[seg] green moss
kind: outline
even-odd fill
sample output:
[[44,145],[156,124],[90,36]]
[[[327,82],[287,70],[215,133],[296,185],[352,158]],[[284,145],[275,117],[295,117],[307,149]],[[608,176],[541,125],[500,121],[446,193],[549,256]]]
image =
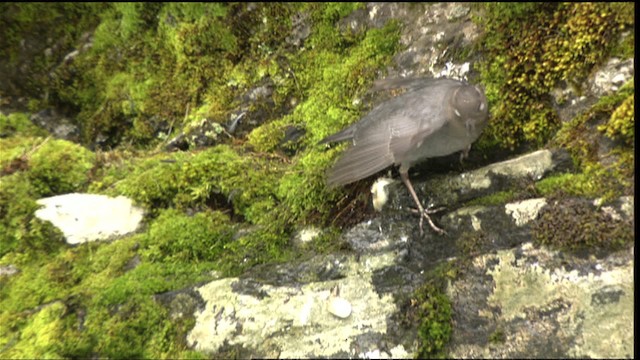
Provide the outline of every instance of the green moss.
[[169,209],[161,213],[151,226],[147,237],[143,242],[145,258],[155,261],[187,261],[194,262],[206,260],[210,261],[216,259],[226,243],[230,242],[232,233],[229,218],[220,212],[203,212],[190,217],[182,214],[178,210]]
[[[149,244],[148,255],[155,259],[173,258],[197,260],[217,258],[219,266],[225,271],[232,271],[259,263],[286,259],[286,251],[281,248],[288,243],[289,227],[316,207],[311,200],[329,205],[320,192],[317,196],[310,191],[325,191],[322,182],[323,169],[316,166],[317,184],[295,190],[310,201],[302,205],[309,208],[297,209],[289,201],[297,200],[294,193],[280,193],[277,187],[282,175],[282,165],[277,157],[242,157],[229,147],[219,146],[191,156],[187,154],[176,154],[168,159],[166,155],[154,156],[138,162],[114,162],[100,183],[92,185],[91,191],[104,191],[111,195],[126,194],[154,211],[151,217],[161,215],[151,227],[151,237],[144,241]],[[163,211],[162,208],[201,209],[205,206],[233,214],[232,218],[260,225],[260,229],[249,234],[232,243],[227,243],[230,236],[231,223],[218,212],[205,212],[192,218],[181,215],[174,210]],[[304,181],[302,174],[297,174],[298,181]],[[185,227],[194,231],[184,231]],[[224,245],[224,253],[219,247]]]
[[17,136],[6,138],[0,138],[0,176],[10,175],[17,172],[23,171],[28,169],[28,160],[29,156],[38,145],[42,143],[43,139],[37,138]]
[[513,190],[507,190],[494,193],[478,198],[472,200],[465,204],[465,206],[490,206],[501,205],[514,200],[518,198],[517,192]]
[[[41,129],[31,122],[28,115],[24,113],[12,113],[6,116],[0,112],[0,139],[19,134],[22,136],[44,136],[47,134],[45,130]],[[5,151],[4,146],[0,145],[1,150]]]
[[63,241],[62,233],[50,223],[37,219],[33,213],[40,207],[35,201],[38,197],[38,191],[25,173],[16,173],[9,176],[0,177],[0,257],[12,251],[29,252],[33,251],[40,252],[50,252],[62,245]]
[[274,121],[266,124],[255,129],[248,135],[247,144],[253,147],[254,150],[258,152],[273,152],[285,137],[285,131],[288,126],[288,119],[283,119],[278,121]]
[[94,167],[95,156],[92,152],[80,146],[64,140],[56,140],[50,139],[13,137],[8,139],[0,139],[0,146],[4,147],[0,157],[1,175],[10,175],[16,173],[24,174],[27,179],[19,178],[23,181],[29,181],[32,189],[32,195],[41,197],[84,190],[89,181],[90,170]]
[[[551,142],[552,146],[557,146],[567,149],[571,154],[580,173],[573,175],[568,174],[556,179],[543,180],[537,187],[546,195],[554,189],[550,185],[555,182],[559,190],[569,194],[610,199],[623,195],[633,194],[634,158],[633,143],[632,139],[634,119],[633,112],[629,114],[629,105],[632,109],[634,104],[627,102],[629,97],[633,97],[634,89],[632,80],[615,93],[601,98],[598,102],[589,109],[565,124]],[[599,147],[602,142],[595,128],[619,141],[604,155]],[[602,156],[610,160],[605,162],[601,160]]]
[[485,86],[493,119],[486,132],[499,141],[502,146],[514,148],[523,142],[533,142],[542,146],[558,129],[560,124],[547,95],[563,80],[576,86],[581,83],[595,66],[601,63],[611,51],[621,31],[633,26],[633,19],[628,18],[627,11],[633,11],[633,4],[627,5],[604,3],[530,3],[524,4],[506,3],[486,4],[484,8],[485,16],[476,18],[485,28],[485,37],[479,45],[486,53],[486,61],[480,65],[482,81]]
[[173,3],[164,7],[159,17],[165,18],[171,15],[174,19],[174,24],[163,22],[159,23],[159,30],[169,45],[177,61],[179,67],[193,68],[206,64],[212,65],[219,62],[219,57],[215,56],[215,52],[206,51],[208,49],[228,53],[228,57],[237,51],[237,41],[230,28],[226,27],[218,20],[226,15],[228,8],[222,4],[207,4],[197,3],[185,4]]
[[286,247],[289,241],[288,231],[282,221],[274,218],[274,222],[271,226],[267,226],[257,229],[250,230],[232,242],[228,243],[221,254],[221,258],[217,263],[217,268],[224,274],[234,276],[238,276],[244,271],[258,264],[267,263],[281,263],[294,259],[295,253]]
[[107,308],[97,309],[88,315],[86,322],[87,326],[96,338],[95,350],[103,356],[113,358],[117,357],[136,358],[148,357],[145,347],[146,343],[153,337],[155,332],[161,331],[166,312],[149,297],[141,296],[133,296],[119,306],[113,315]]
[[542,196],[549,196],[555,194],[559,191],[562,191],[572,196],[580,195],[591,196],[596,195],[596,191],[600,190],[596,188],[594,183],[589,181],[589,177],[585,174],[564,173],[551,176],[541,180],[536,183],[536,187]]
[[[178,128],[185,116],[185,109],[196,107],[197,103],[213,82],[218,85],[222,73],[229,70],[229,59],[236,50],[235,38],[230,27],[224,25],[221,20],[226,14],[227,5],[221,4],[113,4],[101,14],[101,22],[95,31],[92,48],[75,59],[74,63],[56,70],[57,81],[52,90],[54,98],[79,110],[77,118],[82,126],[84,142],[92,142],[99,135],[108,135],[108,146],[114,146],[125,140],[133,141],[135,145],[144,145],[157,142],[155,131],[168,128],[169,123]],[[217,99],[224,104],[231,104],[226,97]]]
[[541,211],[533,229],[536,244],[548,246],[566,251],[573,251],[583,249],[594,249],[617,250],[625,247],[633,242],[634,237],[632,220],[628,219],[616,218],[607,213],[596,208],[585,200],[560,198],[551,202]]
[[561,194],[594,198],[600,197],[608,201],[622,195],[629,194],[632,186],[631,178],[633,166],[633,159],[623,155],[619,161],[613,164],[611,168],[606,168],[598,164],[586,167],[584,171],[580,173],[572,173],[560,174],[549,177],[538,182],[535,185],[541,196],[549,197]]
[[[0,86],[0,92],[10,91],[12,97],[27,96],[39,103],[46,103],[46,89],[50,88],[53,80],[50,74],[62,61],[67,54],[74,50],[83,33],[95,27],[98,21],[98,13],[106,7],[102,3],[58,3],[54,4],[38,3],[1,3],[0,8],[0,23],[3,29],[3,35],[0,39],[0,58],[7,59],[0,66],[0,73],[4,80],[4,84]],[[48,34],[44,38],[41,34]]]
[[29,161],[29,178],[41,196],[45,196],[61,194],[83,190],[89,182],[89,172],[93,167],[95,156],[92,152],[79,145],[63,140],[50,140],[42,143],[31,155]]
[[417,292],[416,299],[419,317],[418,332],[420,343],[417,358],[446,358],[444,349],[450,338],[452,333],[452,308],[451,301],[441,288],[431,283],[428,283]]
[[[193,283],[211,278],[209,274],[213,266],[211,262],[181,262],[173,258],[171,262],[151,261],[147,255],[149,244],[144,241],[145,234],[104,244],[87,244],[51,253],[46,257],[30,258],[23,255],[7,255],[1,262],[14,264],[20,269],[20,273],[8,279],[3,278],[0,290],[0,320],[5,326],[0,333],[0,345],[6,346],[10,354],[19,354],[23,357],[40,357],[44,350],[34,349],[30,341],[11,343],[12,339],[21,339],[30,333],[31,315],[38,306],[54,301],[62,301],[66,308],[60,321],[56,323],[55,343],[45,350],[63,357],[86,357],[92,354],[115,357],[127,355],[154,358],[166,353],[179,358],[186,349],[183,338],[188,330],[188,316],[183,320],[169,321],[163,308],[150,299],[153,294],[179,289]],[[141,253],[139,265],[134,266],[138,249]],[[131,344],[131,348],[125,349],[125,344]]]
[[490,334],[488,339],[490,343],[495,344],[500,344],[504,343],[506,339],[506,335],[502,329],[496,329],[495,331]]
[[[74,316],[67,317],[68,323],[64,333],[64,340],[58,343],[59,353],[68,358],[85,358],[98,354],[105,357],[116,358],[125,357],[148,358],[202,358],[201,354],[187,350],[180,338],[185,336],[186,332],[181,328],[185,322],[178,319],[170,321],[166,310],[149,296],[138,296],[134,295],[118,306],[113,308],[99,307],[90,308],[80,325]],[[82,326],[83,330],[79,331],[77,326]]]
[[635,32],[632,31],[625,35],[617,45],[613,48],[611,53],[613,57],[617,57],[623,59],[630,59],[634,58],[635,54]]
[[634,94],[630,94],[624,101],[612,114],[608,123],[604,125],[599,126],[598,130],[602,131],[611,138],[616,139],[620,139],[630,146],[634,140],[635,117],[634,116]]
[[265,158],[242,156],[230,147],[218,146],[190,156],[186,154],[152,156],[135,164],[113,164],[114,168],[123,167],[123,169],[110,171],[100,184],[92,189],[98,192],[105,188],[110,195],[122,194],[127,195],[146,207],[158,211],[163,208],[174,206],[182,209],[202,206],[206,204],[212,208],[226,211],[232,210],[235,215],[244,217],[247,221],[258,224],[263,223],[266,215],[274,209],[276,203],[275,190],[282,168],[277,158]]
[[468,261],[474,257],[479,255],[485,251],[486,244],[491,242],[487,238],[486,234],[481,231],[468,231],[461,234],[458,239],[455,243],[457,249],[459,249],[463,256],[460,261]]
[[[178,192],[177,178],[176,174],[179,173],[179,164],[171,156],[161,155],[145,157],[141,156],[137,159],[109,164],[105,175],[99,183],[92,184],[90,191],[104,192],[109,195],[124,195],[133,199],[139,204],[152,211],[156,212],[173,204]],[[180,159],[184,157],[177,155]]]
[[[61,332],[63,327],[61,318],[66,310],[65,305],[59,302],[55,302],[49,305],[46,305],[40,310],[30,317],[21,334],[20,341],[14,346],[9,348],[9,351],[3,352],[3,357],[10,358],[60,358],[61,354],[57,350],[57,344],[59,343]],[[0,343],[0,348],[6,344]]]

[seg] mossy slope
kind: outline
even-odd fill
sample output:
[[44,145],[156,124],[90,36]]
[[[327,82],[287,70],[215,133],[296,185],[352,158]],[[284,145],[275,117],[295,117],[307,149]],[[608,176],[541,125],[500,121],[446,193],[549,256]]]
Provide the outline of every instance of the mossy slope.
[[[154,301],[152,295],[185,287],[220,274],[236,274],[258,263],[289,260],[302,255],[287,245],[293,231],[306,224],[325,225],[333,208],[345,198],[340,190],[328,190],[324,184],[324,172],[341,150],[316,146],[319,139],[358,119],[365,110],[359,100],[399,48],[400,26],[393,21],[379,29],[353,30],[339,26],[339,20],[363,6],[357,3],[299,4],[180,4],[138,3],[58,5],[2,3],[0,21],[7,35],[0,40],[3,57],[10,60],[0,71],[6,74],[25,58],[32,58],[29,75],[19,72],[8,80],[23,80],[23,86],[0,88],[0,96],[27,96],[26,112],[51,107],[64,109],[80,129],[83,146],[49,138],[22,114],[0,115],[0,265],[14,264],[21,273],[0,279],[0,357],[96,357],[196,358],[203,355],[188,351],[183,337],[194,321],[190,316],[170,320],[167,310]],[[570,148],[581,171],[538,184],[545,195],[561,188],[576,195],[598,196],[603,186],[612,191],[609,197],[633,191],[633,86],[607,98],[577,120],[561,125],[553,111],[547,94],[561,81],[577,84],[610,54],[633,56],[633,34],[622,43],[615,42],[621,32],[633,26],[633,4],[481,4],[485,16],[477,18],[486,35],[482,42],[481,80],[486,86],[494,120],[478,148],[515,148],[524,143],[540,146],[549,143]],[[72,248],[63,243],[59,231],[33,217],[37,198],[77,191],[129,196],[150,210],[146,227],[138,234],[111,243],[87,244]],[[159,151],[171,136],[207,121],[222,129],[247,92],[266,82],[274,86],[264,115],[246,134],[235,137],[219,132],[213,147],[173,153]],[[448,302],[442,295],[420,296],[424,339],[423,354],[440,354],[450,334]],[[592,143],[583,137],[585,127],[595,124],[601,133],[617,141],[610,165],[601,164]],[[289,40],[298,29],[292,17],[302,14],[312,26],[302,45]],[[283,152],[282,145],[292,127],[305,133]],[[55,43],[38,44],[33,34],[48,33]],[[305,251],[321,251],[327,247],[325,236]],[[21,53],[20,40],[34,46]]]

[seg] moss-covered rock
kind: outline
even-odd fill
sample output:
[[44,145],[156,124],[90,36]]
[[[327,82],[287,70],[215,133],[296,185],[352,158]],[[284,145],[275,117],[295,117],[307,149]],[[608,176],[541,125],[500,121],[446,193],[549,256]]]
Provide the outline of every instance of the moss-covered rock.
[[560,124],[548,96],[552,89],[562,81],[578,86],[596,65],[601,64],[611,52],[622,30],[633,26],[633,19],[628,16],[634,9],[634,4],[608,3],[604,4],[564,3],[500,3],[484,5],[485,16],[477,18],[484,25],[486,32],[481,46],[486,53],[486,60],[481,66],[481,73],[493,117],[488,129],[502,146],[514,148],[525,141],[541,145],[547,142],[559,128]]
[[77,191],[81,191],[88,185],[90,172],[94,165],[95,155],[90,151],[79,145],[63,140],[46,140],[36,148],[35,148],[29,159],[29,167],[28,176],[40,196],[46,196],[67,193]]
[[94,165],[95,155],[81,146],[64,140],[58,140],[16,136],[0,140],[0,203],[0,240],[0,256],[13,249],[23,251],[50,251],[60,245],[61,232],[48,223],[35,218],[34,213],[38,208],[36,200],[41,197],[85,190],[90,178],[90,172]]
[[6,115],[0,113],[0,139],[6,138],[19,133],[22,136],[44,136],[47,134],[44,130],[39,128],[29,120],[29,116],[25,113],[13,113]]
[[231,240],[231,227],[228,217],[219,212],[203,212],[190,217],[183,214],[176,210],[170,209],[163,212],[150,227],[148,235],[142,243],[145,257],[152,261],[167,261],[176,260],[185,262],[190,261],[214,260],[219,257],[224,245]]
[[614,139],[619,139],[630,145],[634,140],[635,117],[634,106],[634,94],[630,94],[614,111],[611,115],[609,122],[605,125],[599,126],[597,130],[604,131],[606,135]]
[[12,347],[8,352],[4,352],[3,355],[9,358],[22,358],[26,357],[49,358],[56,358],[63,357],[58,346],[64,328],[62,318],[66,310],[65,304],[58,302],[53,302],[55,303],[44,305],[41,309],[31,316],[22,331],[20,336],[22,341],[18,342],[16,346]]
[[570,198],[553,201],[546,207],[540,213],[533,230],[536,242],[539,244],[570,251],[590,249],[592,251],[596,249],[613,250],[619,250],[632,243],[634,238],[633,221],[598,209],[592,204],[584,200]]
[[417,317],[418,329],[418,340],[420,345],[416,354],[416,358],[444,358],[446,354],[445,347],[449,341],[452,331],[452,308],[451,301],[445,291],[446,286],[443,279],[450,279],[455,277],[455,272],[449,264],[445,264],[435,269],[427,275],[428,278],[426,283],[414,293],[414,297],[411,301],[412,308],[408,315],[410,317]]
[[[565,148],[570,152],[579,171],[577,175],[568,175],[564,179],[572,178],[572,181],[564,181],[563,186],[555,189],[570,194],[593,197],[603,197],[608,200],[623,195],[629,195],[633,193],[633,186],[634,152],[630,140],[633,133],[634,116],[629,114],[629,107],[633,108],[633,104],[628,102],[629,97],[633,98],[634,88],[632,80],[615,93],[600,98],[594,105],[571,120],[562,127],[550,142],[551,145]],[[610,144],[603,138],[602,133],[616,140]],[[552,189],[546,185],[552,180],[548,180],[539,185],[548,190]]]

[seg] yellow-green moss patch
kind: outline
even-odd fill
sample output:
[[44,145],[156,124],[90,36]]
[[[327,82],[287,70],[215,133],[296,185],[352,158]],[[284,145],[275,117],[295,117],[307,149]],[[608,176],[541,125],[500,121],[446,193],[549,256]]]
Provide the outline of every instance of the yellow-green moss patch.
[[592,69],[603,61],[612,50],[621,31],[633,27],[633,19],[627,15],[634,12],[634,4],[606,3],[497,3],[484,5],[484,15],[476,20],[485,27],[485,36],[481,45],[487,60],[480,64],[482,81],[485,86],[493,119],[487,131],[501,146],[513,148],[525,141],[543,145],[561,127],[547,94],[563,80],[576,86],[587,77]]

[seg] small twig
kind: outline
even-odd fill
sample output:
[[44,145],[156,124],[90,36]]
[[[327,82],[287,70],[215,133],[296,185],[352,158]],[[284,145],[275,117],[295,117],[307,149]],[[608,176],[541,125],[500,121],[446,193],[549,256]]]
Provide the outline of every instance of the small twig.
[[28,151],[24,156],[29,156],[34,153],[34,152],[40,148],[52,138],[52,136],[51,135],[46,138],[39,144]]

